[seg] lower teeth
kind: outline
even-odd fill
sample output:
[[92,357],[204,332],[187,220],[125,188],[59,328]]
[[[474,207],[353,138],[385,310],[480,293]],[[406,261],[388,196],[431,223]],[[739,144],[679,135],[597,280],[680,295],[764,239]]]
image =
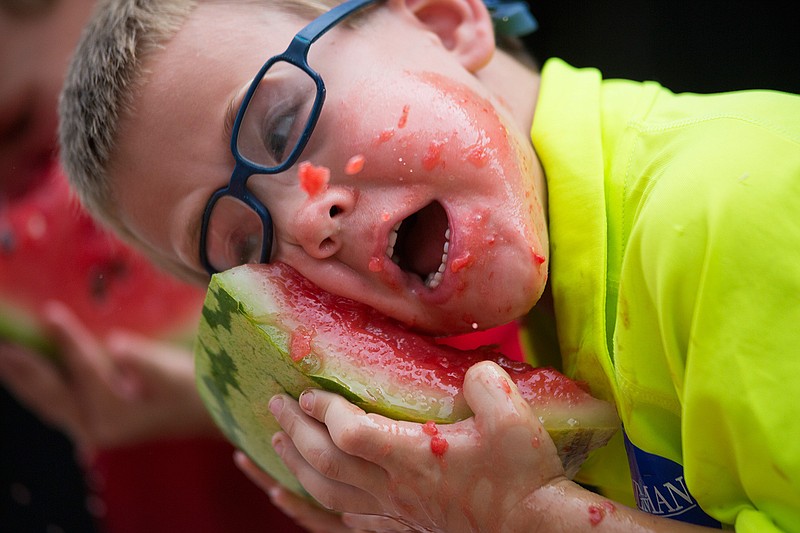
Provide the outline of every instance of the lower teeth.
[[425,282],[425,286],[432,289],[438,287],[441,282],[443,277],[443,272],[437,272],[429,274]]

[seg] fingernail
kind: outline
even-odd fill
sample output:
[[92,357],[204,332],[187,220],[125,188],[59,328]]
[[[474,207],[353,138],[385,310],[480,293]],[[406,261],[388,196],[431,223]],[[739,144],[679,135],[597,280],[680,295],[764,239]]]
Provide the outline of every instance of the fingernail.
[[[267,494],[273,504],[279,503],[282,492],[282,489],[278,487],[272,487],[267,490]],[[292,515],[285,511],[284,509],[284,513],[291,517]]]
[[314,395],[312,391],[304,391],[299,398],[299,402],[300,406],[304,411],[309,412],[313,411],[314,401]]
[[274,396],[270,401],[268,406],[270,411],[275,417],[279,416],[283,409],[284,405],[284,401],[282,397],[278,396]]
[[114,330],[109,333],[106,339],[106,344],[109,351],[114,355],[119,355],[123,354],[126,348],[127,338],[124,333]]
[[244,453],[239,450],[235,450],[233,454],[233,459],[235,464],[239,469],[243,469],[246,461],[246,457]]

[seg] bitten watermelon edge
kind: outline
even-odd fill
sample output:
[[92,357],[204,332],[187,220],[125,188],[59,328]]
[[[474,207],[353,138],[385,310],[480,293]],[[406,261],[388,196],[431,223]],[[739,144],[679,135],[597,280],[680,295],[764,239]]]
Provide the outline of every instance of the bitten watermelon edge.
[[612,405],[592,397],[580,384],[549,368],[535,368],[508,359],[490,349],[461,350],[436,343],[432,337],[420,335],[365,305],[321,291],[285,264],[246,265],[215,275],[209,285],[195,349],[197,387],[204,402],[227,438],[281,484],[300,495],[305,492],[274,451],[270,439],[280,428],[267,406],[272,395],[285,392],[296,398],[307,388],[316,387],[337,392],[365,410],[396,419],[440,424],[454,422],[472,416],[461,391],[466,370],[479,360],[493,359],[508,372],[554,441],[568,476],[574,476],[590,451],[606,444],[621,425]]

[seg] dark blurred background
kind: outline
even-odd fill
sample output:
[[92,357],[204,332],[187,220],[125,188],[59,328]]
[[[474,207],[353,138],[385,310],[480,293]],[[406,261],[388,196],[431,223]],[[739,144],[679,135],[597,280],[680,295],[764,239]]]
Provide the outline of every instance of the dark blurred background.
[[787,1],[713,1],[601,0],[597,1],[561,0],[528,0],[540,28],[525,40],[528,47],[540,61],[555,55],[578,67],[589,66],[600,68],[606,77],[619,77],[637,80],[654,80],[676,92],[718,92],[740,89],[765,88],[800,93],[800,14],[795,3]]

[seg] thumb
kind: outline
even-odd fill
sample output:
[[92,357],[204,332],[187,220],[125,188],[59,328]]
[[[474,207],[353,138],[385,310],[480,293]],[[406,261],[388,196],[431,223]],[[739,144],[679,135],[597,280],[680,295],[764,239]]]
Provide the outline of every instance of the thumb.
[[60,348],[60,354],[70,379],[81,384],[96,378],[105,378],[112,370],[102,351],[100,342],[69,306],[59,301],[52,300],[45,303],[43,309],[43,315],[44,323]]
[[117,330],[109,335],[106,342],[106,348],[118,371],[117,378],[127,396],[141,399],[149,394],[163,382],[174,380],[178,383],[185,382],[193,383],[193,361],[191,352],[187,349],[127,331]]
[[464,383],[464,395],[467,402],[474,414],[476,424],[481,434],[487,430],[492,432],[499,426],[507,426],[511,424],[518,424],[522,421],[528,422],[532,416],[538,424],[538,419],[534,416],[528,403],[521,395],[506,371],[492,361],[483,361],[476,364],[467,371]]

